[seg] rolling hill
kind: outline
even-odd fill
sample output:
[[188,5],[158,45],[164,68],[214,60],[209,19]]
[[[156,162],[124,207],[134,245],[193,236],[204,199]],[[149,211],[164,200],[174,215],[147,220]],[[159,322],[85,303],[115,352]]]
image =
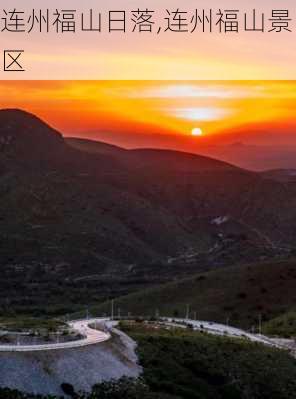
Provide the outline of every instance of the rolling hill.
[[277,182],[262,176],[207,157],[174,151],[145,149],[129,151],[103,143],[67,140],[58,132],[35,116],[20,110],[1,110],[0,115],[0,248],[1,265],[0,306],[3,312],[20,311],[43,313],[45,306],[51,313],[68,311],[112,297],[190,275],[199,271],[266,259],[290,257],[293,252],[296,232],[296,184],[289,182]]
[[[255,263],[250,265],[244,265],[233,267],[229,267],[204,273],[197,274],[185,279],[148,289],[116,299],[114,303],[114,312],[116,316],[119,308],[121,315],[138,315],[155,316],[156,312],[161,316],[186,317],[188,305],[189,307],[189,317],[219,322],[239,326],[249,330],[253,325],[257,330],[260,314],[264,322],[296,309],[296,295],[295,291],[296,277],[296,260],[287,261]],[[108,302],[99,306],[90,309],[93,315],[110,314],[112,303]]]

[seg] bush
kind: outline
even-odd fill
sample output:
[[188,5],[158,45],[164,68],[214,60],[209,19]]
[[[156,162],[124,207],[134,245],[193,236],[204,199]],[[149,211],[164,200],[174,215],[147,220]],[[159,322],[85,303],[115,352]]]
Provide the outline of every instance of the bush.
[[295,397],[296,387],[296,361],[285,352],[245,341],[223,337],[217,337],[188,330],[180,330],[175,332],[163,330],[141,332],[137,330],[132,336],[138,342],[138,351],[140,362],[144,369],[144,378],[151,391],[160,395],[169,394],[182,399],[288,399]]
[[62,383],[61,386],[62,389],[65,394],[73,398],[78,398],[78,396],[75,392],[74,388],[71,384],[67,383]]

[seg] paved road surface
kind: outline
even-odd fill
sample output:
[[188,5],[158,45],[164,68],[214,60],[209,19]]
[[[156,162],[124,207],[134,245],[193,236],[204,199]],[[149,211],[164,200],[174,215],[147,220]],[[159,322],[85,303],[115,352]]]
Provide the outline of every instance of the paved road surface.
[[69,323],[70,327],[80,334],[83,338],[78,340],[58,343],[41,344],[31,345],[0,345],[0,352],[20,352],[43,351],[48,350],[67,349],[81,347],[99,343],[108,340],[111,336],[108,331],[100,331],[90,327],[101,324],[104,326],[109,319],[90,319],[88,320],[81,320],[73,321]]
[[257,342],[266,345],[281,348],[283,348],[283,346],[275,342],[267,337],[263,335],[252,334],[243,330],[237,328],[222,324],[211,322],[206,321],[190,320],[174,318],[163,318],[163,322],[169,322],[170,324],[174,323],[177,325],[183,325],[181,324],[191,325],[195,330],[204,331],[211,333],[215,335],[220,335],[241,338],[246,338],[253,342]]
[[[26,352],[76,348],[99,343],[107,340],[111,337],[109,330],[118,323],[108,318],[94,318],[90,319],[78,320],[69,322],[69,326],[83,337],[82,339],[60,343],[56,343],[33,345],[0,345],[0,352]],[[182,326],[191,325],[193,329],[207,332],[216,335],[220,335],[234,337],[245,338],[253,342],[257,342],[266,345],[284,349],[285,347],[263,335],[252,334],[243,330],[229,326],[217,323],[204,321],[191,320],[171,318],[162,318],[161,321],[171,326]],[[96,330],[100,325],[103,330]]]

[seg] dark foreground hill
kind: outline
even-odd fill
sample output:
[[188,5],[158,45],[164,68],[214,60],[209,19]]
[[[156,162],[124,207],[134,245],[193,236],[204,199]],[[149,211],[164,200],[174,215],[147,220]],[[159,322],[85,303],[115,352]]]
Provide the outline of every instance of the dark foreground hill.
[[54,313],[62,305],[61,312],[90,303],[191,274],[201,270],[277,257],[289,256],[294,247],[296,232],[296,184],[277,182],[213,159],[174,151],[156,150],[140,150],[128,151],[101,143],[82,142],[69,145],[58,132],[33,115],[17,110],[1,110],[0,115],[0,251],[1,265],[0,306],[3,312],[10,310],[44,311],[45,306]]

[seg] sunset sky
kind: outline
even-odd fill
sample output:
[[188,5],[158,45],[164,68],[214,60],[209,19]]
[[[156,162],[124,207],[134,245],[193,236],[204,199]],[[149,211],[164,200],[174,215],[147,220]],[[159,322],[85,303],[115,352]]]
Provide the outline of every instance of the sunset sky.
[[240,141],[256,144],[284,144],[296,142],[295,116],[296,112],[296,82],[281,81],[279,82],[265,81],[246,82],[164,81],[15,81],[1,81],[0,86],[1,93],[0,108],[21,108],[36,114],[67,136],[77,136],[101,139],[130,147],[140,145],[143,137],[148,137],[148,144],[156,147],[160,137],[167,137],[166,141],[168,145],[182,138],[191,138],[197,146],[206,143],[223,143]]

